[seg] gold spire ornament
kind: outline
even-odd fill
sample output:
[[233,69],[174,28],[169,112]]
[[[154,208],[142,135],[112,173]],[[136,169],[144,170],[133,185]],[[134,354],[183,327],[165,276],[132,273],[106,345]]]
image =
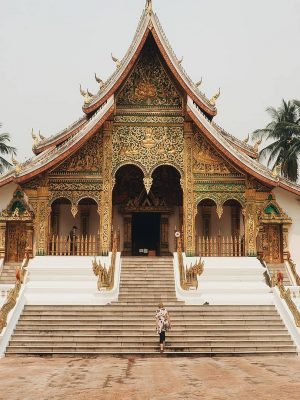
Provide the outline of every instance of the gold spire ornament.
[[220,96],[221,92],[219,87],[219,91],[210,99],[210,104],[214,106],[216,105],[216,101]]
[[91,99],[93,96],[88,90],[86,91],[83,90],[81,84],[80,85],[80,92],[81,94],[84,98],[84,104],[86,104],[90,103]]
[[41,141],[47,139],[40,133],[40,129],[39,131],[39,138]]
[[180,64],[181,65],[183,61],[184,57],[183,59],[183,55],[179,61],[178,59],[178,64]]
[[21,165],[13,156],[13,154],[11,160],[15,168],[15,172],[18,173],[20,173],[22,169],[21,166]]
[[262,139],[260,139],[253,145],[255,146],[253,146],[255,151],[258,152],[259,146],[262,142]]
[[96,73],[95,74],[95,79],[96,81],[99,85],[100,89],[103,87],[104,83],[102,79],[98,77]]
[[201,80],[197,82],[195,83],[197,84],[195,84],[198,89],[200,86],[201,86],[203,78],[201,76]]
[[146,2],[145,9],[148,14],[151,15],[153,10],[152,7],[152,0],[146,0]]
[[34,131],[32,127],[31,135],[34,141],[33,147],[35,147],[39,144],[39,140],[38,136],[34,133]]
[[274,166],[274,167],[272,171],[272,175],[275,177],[279,177],[281,175],[282,167],[282,163],[279,164]]
[[117,70],[118,69],[119,69],[121,65],[121,63],[118,58],[114,57],[112,53],[111,52],[111,57],[114,62],[115,62]]
[[248,143],[250,138],[250,134],[248,134],[247,138],[243,140],[243,143],[246,144]]

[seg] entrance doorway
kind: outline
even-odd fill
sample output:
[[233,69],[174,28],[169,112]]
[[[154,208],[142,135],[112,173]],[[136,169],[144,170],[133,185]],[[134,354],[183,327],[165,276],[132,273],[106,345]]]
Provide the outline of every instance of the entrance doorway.
[[27,241],[26,224],[21,222],[7,222],[7,227],[6,244],[7,242],[6,251],[6,256],[5,258],[7,262],[21,262],[24,258]]
[[282,230],[280,224],[264,224],[263,231],[263,259],[268,263],[275,264],[283,262],[282,245]]
[[138,212],[132,214],[132,254],[136,256],[140,256],[155,255],[159,256],[160,250],[160,213],[154,213]]

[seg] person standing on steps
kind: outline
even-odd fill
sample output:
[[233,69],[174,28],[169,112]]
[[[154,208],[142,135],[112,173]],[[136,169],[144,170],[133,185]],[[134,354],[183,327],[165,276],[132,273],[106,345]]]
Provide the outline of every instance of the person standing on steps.
[[164,306],[162,302],[158,303],[158,308],[155,315],[156,321],[156,330],[159,335],[160,347],[160,352],[162,353],[164,352],[165,340],[165,333],[169,330],[171,329],[171,323],[170,318],[168,312]]

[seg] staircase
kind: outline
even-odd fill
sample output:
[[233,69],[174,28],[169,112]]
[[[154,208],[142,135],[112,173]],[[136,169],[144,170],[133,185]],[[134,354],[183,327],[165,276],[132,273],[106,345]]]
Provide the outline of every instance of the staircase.
[[9,262],[11,263],[5,263],[3,267],[2,272],[0,272],[0,284],[15,284],[16,278],[16,268],[19,267],[20,267],[21,263]]
[[267,267],[271,276],[275,276],[276,277],[278,272],[282,272],[284,277],[283,282],[284,286],[292,286],[293,284],[290,278],[290,276],[286,266],[284,263],[278,264],[273,264],[267,263]]
[[296,348],[274,306],[270,305],[224,305],[192,306],[176,300],[172,261],[172,258],[158,258],[138,257],[136,258],[122,258],[122,265],[119,301],[105,306],[89,305],[52,305],[27,305],[24,310],[13,334],[6,354],[7,356],[50,355],[82,355],[121,354],[125,355],[158,354],[159,347],[158,336],[155,331],[155,321],[154,317],[158,302],[163,301],[171,316],[172,330],[167,333],[166,354],[177,355],[221,356],[244,355],[296,355]]

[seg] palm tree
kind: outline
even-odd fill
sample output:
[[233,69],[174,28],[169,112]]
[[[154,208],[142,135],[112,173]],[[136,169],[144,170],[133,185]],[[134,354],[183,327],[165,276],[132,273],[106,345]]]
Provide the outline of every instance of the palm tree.
[[[6,144],[10,142],[10,137],[8,133],[1,133],[0,136],[0,175],[4,170],[4,169],[8,168],[12,166],[6,159],[2,157],[2,155],[15,154],[16,154],[16,149],[13,147]],[[2,125],[0,122],[0,127],[1,129]]]
[[279,166],[281,170],[281,174],[292,181],[297,182],[299,175],[299,164],[298,164],[300,152],[300,101],[296,100],[285,102],[287,101],[282,100],[282,105],[277,109],[271,107],[266,110],[272,118],[272,121],[263,129],[259,129],[253,132],[252,137],[254,140],[261,139],[268,143],[259,153],[259,160],[267,159],[267,165],[272,167]]

